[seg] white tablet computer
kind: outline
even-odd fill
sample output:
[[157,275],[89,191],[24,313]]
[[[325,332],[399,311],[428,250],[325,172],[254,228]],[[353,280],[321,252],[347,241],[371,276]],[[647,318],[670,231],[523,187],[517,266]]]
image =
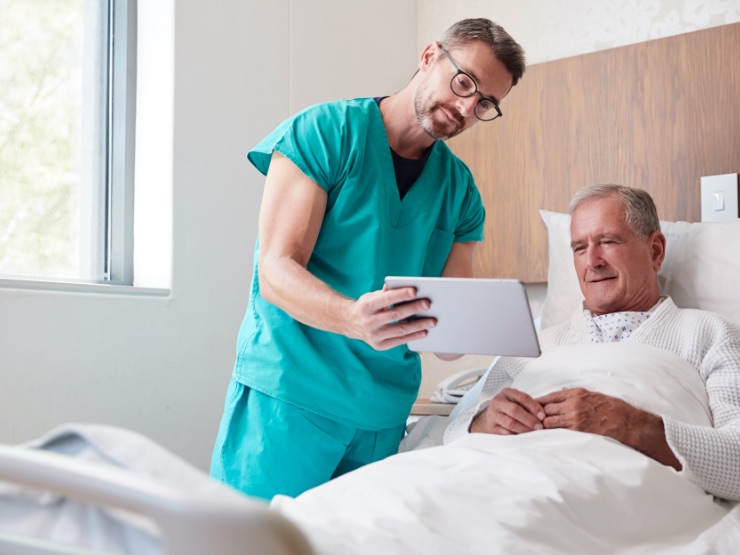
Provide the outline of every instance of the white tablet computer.
[[416,288],[418,298],[428,298],[431,302],[431,309],[416,316],[430,316],[437,319],[437,326],[431,329],[425,338],[407,343],[411,350],[423,352],[538,357],[541,352],[525,288],[520,280],[501,279],[410,277],[388,276],[385,280],[388,288],[411,286]]

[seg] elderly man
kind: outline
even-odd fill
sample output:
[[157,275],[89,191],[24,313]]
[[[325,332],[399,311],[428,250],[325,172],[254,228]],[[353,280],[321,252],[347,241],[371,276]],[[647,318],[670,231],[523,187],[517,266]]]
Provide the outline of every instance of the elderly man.
[[620,398],[580,387],[558,389],[540,396],[532,396],[516,388],[516,379],[532,359],[503,359],[489,373],[478,405],[451,423],[445,431],[444,442],[448,443],[466,433],[521,434],[545,429],[562,428],[610,437],[680,471],[705,490],[719,497],[740,500],[740,330],[725,318],[706,311],[678,308],[669,297],[660,295],[657,276],[665,255],[666,240],[660,229],[656,208],[650,196],[642,190],[617,185],[598,185],[581,189],[571,202],[571,243],[576,271],[585,300],[568,322],[543,330],[540,336],[543,355],[550,349],[567,346],[614,342],[646,345],[674,354],[691,365],[704,384],[699,381],[708,404],[706,425],[699,425],[639,408]]

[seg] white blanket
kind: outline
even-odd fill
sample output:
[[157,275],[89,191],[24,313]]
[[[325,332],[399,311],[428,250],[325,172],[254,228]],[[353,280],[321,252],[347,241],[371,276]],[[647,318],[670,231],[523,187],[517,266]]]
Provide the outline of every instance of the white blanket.
[[[341,477],[295,498],[277,497],[271,506],[300,525],[321,554],[397,554],[504,553],[508,554],[697,553],[737,554],[740,550],[740,509],[721,504],[674,470],[606,437],[563,430],[548,430],[515,436],[470,434],[452,444],[399,454]],[[711,421],[701,381],[692,368],[673,355],[651,347],[621,348],[602,345],[598,348],[559,349],[537,360],[518,376],[515,385],[536,395],[558,387],[577,385],[623,397],[641,407],[708,426]]]
[[511,387],[524,391],[535,397],[563,387],[581,387],[620,398],[637,407],[657,414],[670,416],[681,421],[703,426],[712,426],[712,420],[704,383],[699,373],[690,363],[670,352],[647,345],[624,342],[583,345],[573,345],[549,349],[541,357],[531,360],[514,379]]

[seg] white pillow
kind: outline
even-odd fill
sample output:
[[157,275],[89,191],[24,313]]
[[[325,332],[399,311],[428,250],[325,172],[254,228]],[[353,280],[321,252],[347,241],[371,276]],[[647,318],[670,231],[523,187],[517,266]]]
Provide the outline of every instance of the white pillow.
[[[661,221],[661,228],[666,237],[666,257],[658,276],[662,293],[670,295],[679,307],[709,310],[724,315],[740,326],[740,219],[724,222],[710,222],[694,223]],[[549,249],[548,287],[542,315],[542,329],[560,323],[570,317],[583,298],[575,272],[570,245],[570,215],[540,210],[540,214],[548,229]]]

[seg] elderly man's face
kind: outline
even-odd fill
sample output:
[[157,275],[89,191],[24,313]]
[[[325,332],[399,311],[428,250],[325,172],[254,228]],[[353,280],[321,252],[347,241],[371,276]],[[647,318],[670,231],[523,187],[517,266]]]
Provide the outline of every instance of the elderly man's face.
[[615,312],[648,310],[659,300],[659,292],[657,282],[657,273],[663,261],[665,250],[665,238],[660,232],[656,232],[646,239],[640,239],[624,221],[624,208],[621,200],[614,196],[586,200],[573,212],[571,224],[571,246],[573,251],[575,268],[588,308],[596,315]]

